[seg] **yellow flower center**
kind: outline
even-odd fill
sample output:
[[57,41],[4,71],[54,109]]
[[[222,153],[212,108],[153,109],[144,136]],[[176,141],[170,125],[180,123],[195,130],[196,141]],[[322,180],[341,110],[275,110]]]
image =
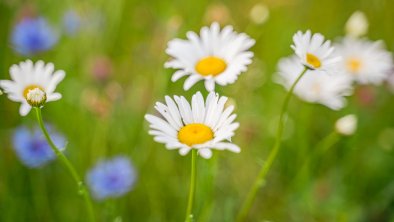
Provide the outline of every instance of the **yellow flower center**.
[[354,58],[350,58],[349,60],[348,58],[346,65],[348,70],[353,73],[356,73],[360,71],[362,64],[360,60],[361,59]]
[[307,63],[313,67],[313,68],[317,68],[321,67],[321,60],[320,62],[319,58],[312,54],[308,53],[307,52],[306,59]]
[[226,70],[227,66],[226,62],[222,59],[214,56],[210,56],[203,58],[199,61],[196,63],[195,68],[198,73],[203,76],[207,76],[211,75],[216,76],[220,74]]
[[214,135],[212,130],[207,126],[203,124],[195,123],[191,124],[189,124],[181,128],[178,133],[178,138],[180,142],[189,146],[191,146],[197,144],[201,144],[206,142],[212,139]]
[[30,90],[32,90],[36,88],[38,88],[44,92],[46,91],[40,86],[33,84],[32,85],[28,85],[23,91],[23,95],[26,100],[27,98],[27,94],[28,94]]

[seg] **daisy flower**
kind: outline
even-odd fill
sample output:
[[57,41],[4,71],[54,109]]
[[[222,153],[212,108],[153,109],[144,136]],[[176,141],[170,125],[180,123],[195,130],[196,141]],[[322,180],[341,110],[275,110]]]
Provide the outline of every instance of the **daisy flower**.
[[254,45],[256,42],[247,35],[243,33],[238,34],[234,31],[232,26],[227,26],[220,30],[219,24],[215,22],[209,27],[203,27],[200,32],[200,36],[194,32],[191,31],[187,33],[187,40],[175,39],[170,41],[165,52],[173,58],[164,64],[166,68],[178,69],[172,76],[172,82],[176,81],[184,76],[189,76],[184,83],[184,90],[188,90],[197,82],[201,80],[205,80],[205,86],[208,91],[213,91],[215,87],[215,83],[223,86],[235,82],[239,75],[247,70],[247,66],[252,62],[253,53],[247,50]]
[[367,84],[369,83],[377,85],[381,84],[385,79],[387,79],[393,66],[393,59],[391,53],[385,50],[384,45],[382,41],[378,41],[374,42],[363,39],[357,39],[348,37],[343,39],[342,42],[336,45],[337,53],[344,59],[339,63],[339,67],[351,78],[356,82],[362,84]]
[[[321,73],[323,71],[315,70],[308,70],[303,77],[295,87],[294,92],[299,98],[308,102],[322,104],[334,110],[342,109],[346,103],[344,96],[350,95],[352,91],[351,80],[345,75],[336,74],[330,75],[325,75]],[[275,80],[287,89],[289,89],[296,79],[301,71],[304,69],[303,65],[299,63],[299,59],[295,56],[290,56],[292,57],[285,58],[279,61],[279,72]]]
[[118,197],[122,196],[131,190],[136,180],[136,173],[134,168],[130,160],[123,156],[118,156],[108,160],[101,161],[92,168],[87,175],[86,179],[88,184],[92,191],[93,195],[96,199],[101,200],[106,199],[112,197]]
[[[41,167],[48,163],[56,158],[56,156],[39,128],[35,128],[31,130],[23,126],[16,129],[13,135],[13,147],[18,157],[24,165],[30,168],[36,168]],[[62,135],[57,133],[50,130],[50,135],[57,147],[62,147],[59,151],[63,151],[66,144],[66,140]]]
[[236,153],[240,152],[240,148],[231,142],[231,138],[234,134],[234,131],[239,127],[239,123],[235,122],[236,114],[232,114],[234,106],[224,107],[228,97],[220,96],[214,92],[210,92],[205,102],[202,93],[198,92],[192,96],[191,104],[182,96],[174,96],[174,100],[168,96],[165,97],[166,104],[157,102],[155,108],[163,117],[146,114],[145,118],[150,124],[150,129],[149,134],[153,136],[156,142],[164,143],[168,149],[179,149],[180,155],[186,155],[192,149],[197,149],[199,154],[205,158],[209,158],[213,155],[211,149],[224,150],[228,150]]
[[293,37],[294,44],[291,47],[295,52],[300,59],[303,65],[304,65],[310,69],[317,70],[326,70],[334,64],[340,61],[340,57],[334,56],[333,53],[334,49],[331,45],[331,43],[328,39],[326,42],[323,35],[319,33],[316,33],[312,35],[310,29],[304,33],[300,32],[302,31],[298,31]]
[[23,55],[30,55],[41,52],[46,51],[52,48],[56,44],[58,40],[58,36],[53,29],[43,17],[39,17],[37,18],[26,18],[21,21],[14,27],[11,38],[15,50],[19,53]]
[[31,106],[27,100],[30,95],[33,98],[41,94],[37,91],[41,91],[45,93],[45,98],[46,102],[55,101],[61,99],[61,93],[54,92],[59,82],[62,81],[65,76],[65,72],[61,70],[54,71],[54,66],[51,62],[46,64],[42,61],[39,61],[34,64],[31,60],[26,60],[25,62],[21,62],[19,65],[15,65],[11,66],[10,71],[10,75],[12,80],[0,80],[0,87],[4,89],[4,92],[8,94],[8,98],[13,101],[21,103],[20,110],[19,109],[20,115],[25,116],[30,112]]

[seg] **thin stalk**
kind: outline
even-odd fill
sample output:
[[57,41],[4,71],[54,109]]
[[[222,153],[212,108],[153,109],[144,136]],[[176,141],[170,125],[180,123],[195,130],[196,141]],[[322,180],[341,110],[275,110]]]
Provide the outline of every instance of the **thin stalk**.
[[329,149],[336,143],[337,143],[340,138],[340,135],[335,131],[334,131],[329,134],[323,139],[321,141],[317,146],[317,155],[320,155],[324,153]]
[[78,187],[79,194],[82,195],[83,198],[85,202],[89,219],[90,222],[94,222],[95,220],[92,202],[88,191],[74,167],[64,154],[58,149],[50,137],[48,132],[45,127],[42,117],[41,108],[35,107],[37,119],[40,127],[47,141],[54,152],[58,158],[65,166],[75,181]]
[[340,137],[336,131],[334,130],[320,141],[310,155],[308,155],[306,159],[297,173],[294,180],[295,180],[294,184],[300,184],[306,180],[308,178],[311,161],[312,160],[318,158],[322,155],[336,143],[337,143],[340,138]]
[[242,206],[236,219],[237,222],[245,221],[247,215],[251,208],[256,197],[258,190],[263,186],[265,182],[265,178],[271,167],[276,157],[281,145],[282,136],[284,128],[285,120],[285,114],[291,97],[296,86],[301,79],[307,71],[308,69],[306,66],[291,86],[286,96],[281,110],[276,136],[275,143],[273,148],[270,152],[267,160],[261,168],[257,177],[252,187],[249,192],[245,201]]
[[192,213],[194,198],[195,194],[196,180],[196,168],[197,150],[195,149],[192,150],[191,165],[191,169],[190,186],[189,191],[188,204],[186,212],[185,222],[192,222],[193,220],[193,213]]

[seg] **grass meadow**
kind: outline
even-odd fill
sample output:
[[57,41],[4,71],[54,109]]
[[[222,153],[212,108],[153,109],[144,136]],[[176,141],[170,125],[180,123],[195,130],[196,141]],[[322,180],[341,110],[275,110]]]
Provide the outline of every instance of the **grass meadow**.
[[[173,69],[164,68],[164,64],[170,57],[166,53],[167,42],[174,38],[186,39],[186,31],[198,31],[215,20],[223,26],[232,25],[237,32],[245,32],[257,42],[250,50],[254,53],[253,62],[234,84],[215,87],[218,94],[227,96],[234,106],[240,126],[231,140],[241,148],[240,154],[215,150],[211,159],[198,158],[196,192],[193,210],[195,222],[233,222],[260,168],[264,163],[275,141],[275,132],[286,90],[273,81],[279,59],[292,54],[292,36],[297,30],[319,32],[333,41],[345,35],[345,24],[354,11],[360,10],[365,13],[369,24],[367,38],[371,40],[383,40],[388,51],[394,51],[394,1],[388,0],[310,0],[180,1],[97,0],[37,1],[0,0],[0,79],[9,79],[9,66],[25,60],[53,62],[56,68],[66,71],[66,76],[56,89],[63,95],[61,100],[46,104],[42,110],[44,121],[66,137],[67,145],[64,153],[84,180],[87,173],[98,161],[119,155],[126,156],[131,160],[137,175],[131,191],[120,197],[94,201],[94,211],[97,221],[135,222],[184,221],[189,189],[191,155],[183,156],[154,141],[148,133],[149,126],[143,115],[147,113],[155,114],[154,106],[156,101],[163,101],[165,95],[183,95],[189,100],[195,92],[200,91],[207,97],[207,92],[201,80],[188,91],[183,90],[183,79],[172,83]],[[295,96],[290,101],[281,149],[259,192],[246,221],[270,222],[394,222],[394,87],[387,83],[379,85],[356,85],[344,108],[336,112],[322,105],[308,103]],[[24,117],[18,115],[19,104],[11,101],[3,94],[0,99],[0,222],[34,221],[87,222],[86,210],[74,181],[61,162],[55,160],[39,168],[26,168],[13,149],[13,134],[19,126],[35,127],[37,122],[33,111]],[[24,16],[40,16],[45,18],[56,31],[58,40],[50,49],[43,52],[26,55],[17,52],[12,42],[13,27]],[[336,120],[348,114],[356,114],[359,126],[353,135],[327,138],[334,131]],[[65,13],[73,9],[78,15],[79,23],[76,32],[66,33],[63,23]]]

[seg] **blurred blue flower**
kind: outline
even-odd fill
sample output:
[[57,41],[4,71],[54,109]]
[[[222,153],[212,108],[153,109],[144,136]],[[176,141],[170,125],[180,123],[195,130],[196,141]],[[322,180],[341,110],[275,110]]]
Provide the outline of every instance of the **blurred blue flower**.
[[[50,147],[41,131],[38,127],[31,130],[23,126],[16,129],[13,136],[13,147],[17,155],[21,161],[24,165],[30,168],[37,168],[42,166],[46,164],[57,157]],[[65,146],[66,142],[65,138],[61,135],[57,133],[49,133],[52,139],[56,146],[62,150]]]
[[131,162],[128,158],[122,156],[118,156],[111,159],[104,161],[99,162],[88,174],[86,178],[87,183],[92,191],[94,197],[99,200],[105,199],[111,197],[119,197],[125,194],[130,191],[134,184],[136,179],[136,173],[134,168]]
[[58,40],[58,36],[53,29],[44,18],[38,17],[40,18],[26,18],[19,22],[14,28],[12,34],[12,43],[14,47],[17,52],[23,55],[29,55],[48,50],[52,48],[56,44]]
[[63,17],[63,26],[65,30],[66,34],[70,35],[74,35],[75,34],[80,30],[81,26],[81,18],[76,11],[72,10],[70,10],[66,12]]

